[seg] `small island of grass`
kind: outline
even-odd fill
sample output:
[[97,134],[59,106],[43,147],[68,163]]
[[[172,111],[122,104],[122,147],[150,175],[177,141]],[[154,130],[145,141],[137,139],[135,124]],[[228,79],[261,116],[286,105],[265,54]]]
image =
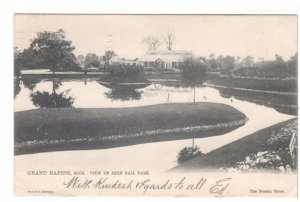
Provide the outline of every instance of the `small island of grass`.
[[247,120],[244,114],[232,107],[227,105],[214,103],[171,103],[147,106],[126,108],[89,109],[77,108],[57,108],[32,110],[20,112],[15,112],[15,155],[44,152],[70,150],[97,149],[109,148],[114,147],[152,142],[166,141],[191,138],[198,138],[225,134],[245,124]]

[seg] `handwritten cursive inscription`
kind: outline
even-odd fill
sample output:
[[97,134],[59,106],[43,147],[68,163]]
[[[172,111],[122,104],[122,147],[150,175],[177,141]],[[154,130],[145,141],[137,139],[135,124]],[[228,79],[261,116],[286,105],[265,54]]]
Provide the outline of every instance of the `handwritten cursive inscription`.
[[209,189],[210,193],[215,194],[217,194],[222,195],[229,185],[229,180],[231,180],[231,178],[226,178],[216,181],[216,184]]
[[82,176],[74,176],[68,180],[63,182],[63,187],[70,189],[80,189],[84,190],[86,189],[113,190],[111,189],[118,190],[140,190],[143,195],[150,191],[180,190],[193,191],[204,191],[206,190],[213,195],[222,196],[228,189],[230,182],[231,178],[224,178],[216,181],[212,186],[208,186],[207,179],[203,178],[198,179],[193,183],[188,183],[185,176],[179,180],[175,181],[171,181],[170,179],[166,179],[161,182],[152,182],[149,178],[142,180],[137,180],[131,179],[124,181],[115,178],[111,179],[107,177],[100,178],[96,180],[80,177]]

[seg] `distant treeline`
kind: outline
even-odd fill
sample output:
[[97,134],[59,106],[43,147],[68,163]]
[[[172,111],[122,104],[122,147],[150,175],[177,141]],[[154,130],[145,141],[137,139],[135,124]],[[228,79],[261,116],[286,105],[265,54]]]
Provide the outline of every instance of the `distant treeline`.
[[239,57],[228,56],[224,57],[222,55],[216,58],[212,53],[208,59],[204,58],[210,71],[219,71],[223,75],[227,75],[240,77],[271,78],[297,78],[297,67],[298,59],[297,53],[291,57],[287,60],[284,60],[281,56],[275,55],[275,60],[265,60],[262,58],[259,59],[259,61],[254,61],[254,57],[248,56],[242,59]]
[[[51,69],[55,74],[55,71],[81,71],[88,68],[97,68],[99,71],[101,66],[102,67],[108,64],[117,63],[125,58],[120,59],[114,51],[106,51],[102,57],[94,53],[89,53],[85,56],[81,55],[76,56],[73,52],[76,47],[72,45],[72,41],[66,39],[64,30],[61,29],[55,32],[50,32],[46,31],[42,32],[38,32],[31,42],[28,48],[20,50],[15,46],[14,56],[15,75],[19,75],[21,69]],[[276,55],[274,60],[265,60],[261,58],[256,62],[253,57],[249,56],[243,58],[231,56],[221,56],[216,57],[213,53],[207,58],[201,57],[197,57],[198,60],[205,64],[206,68],[211,72],[218,72],[224,75],[247,77],[285,78],[297,77],[297,53],[286,61],[281,56]],[[129,61],[130,65],[126,65],[126,69],[132,73],[140,70],[141,69],[133,64],[137,59]],[[109,65],[113,68],[113,72],[117,74],[124,74],[124,66],[117,64],[119,65]],[[112,71],[105,67],[101,70],[107,70]]]
[[237,76],[251,77],[255,77],[276,78],[296,78],[297,76],[297,64],[298,60],[297,55],[296,53],[294,57],[293,55],[288,61],[283,60],[281,56],[276,55],[276,59],[271,61],[262,61],[254,63],[252,66],[248,67],[243,67],[243,66],[234,71],[233,74]]

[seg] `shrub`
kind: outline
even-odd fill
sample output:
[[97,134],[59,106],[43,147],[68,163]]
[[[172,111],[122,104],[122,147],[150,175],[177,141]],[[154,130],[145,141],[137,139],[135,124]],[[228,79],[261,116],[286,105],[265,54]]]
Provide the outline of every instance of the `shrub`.
[[297,152],[293,158],[289,150],[289,145],[292,135],[297,132],[297,128],[298,122],[296,120],[279,129],[272,132],[269,139],[267,140],[266,149],[265,151],[260,151],[247,155],[244,161],[237,162],[234,167],[228,169],[229,171],[256,172],[261,172],[266,170],[270,171],[275,172],[289,173],[297,169]]
[[144,70],[147,72],[151,72],[164,73],[168,73],[170,74],[175,73],[181,70],[177,69],[168,69],[160,67],[149,67]]
[[185,147],[179,152],[177,161],[179,165],[180,164],[183,163],[187,161],[197,157],[203,155],[203,154],[200,150],[198,146],[193,147],[195,148],[191,147]]
[[244,161],[237,162],[234,167],[229,168],[228,171],[253,172],[262,172],[267,170],[272,172],[276,172],[289,173],[292,171],[292,163],[289,154],[285,151],[275,151],[271,150],[269,151],[260,151],[256,153],[252,153],[246,157]]
[[294,122],[287,125],[287,127],[282,128],[276,131],[272,131],[270,138],[267,141],[267,145],[268,145],[270,149],[274,149],[276,150],[281,149],[285,149],[289,147],[289,144],[294,133],[297,133],[297,121],[294,121]]
[[142,66],[134,64],[128,64],[115,63],[111,64],[105,64],[102,70],[111,74],[111,75],[118,76],[135,76],[141,73],[143,69]]

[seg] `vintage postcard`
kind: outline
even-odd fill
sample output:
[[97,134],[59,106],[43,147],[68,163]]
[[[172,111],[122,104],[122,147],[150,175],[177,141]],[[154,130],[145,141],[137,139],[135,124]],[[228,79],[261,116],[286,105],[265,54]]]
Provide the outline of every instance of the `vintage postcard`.
[[222,197],[297,197],[298,108],[297,99],[297,15],[291,15],[86,15],[14,14],[14,191],[19,196],[163,196]]

